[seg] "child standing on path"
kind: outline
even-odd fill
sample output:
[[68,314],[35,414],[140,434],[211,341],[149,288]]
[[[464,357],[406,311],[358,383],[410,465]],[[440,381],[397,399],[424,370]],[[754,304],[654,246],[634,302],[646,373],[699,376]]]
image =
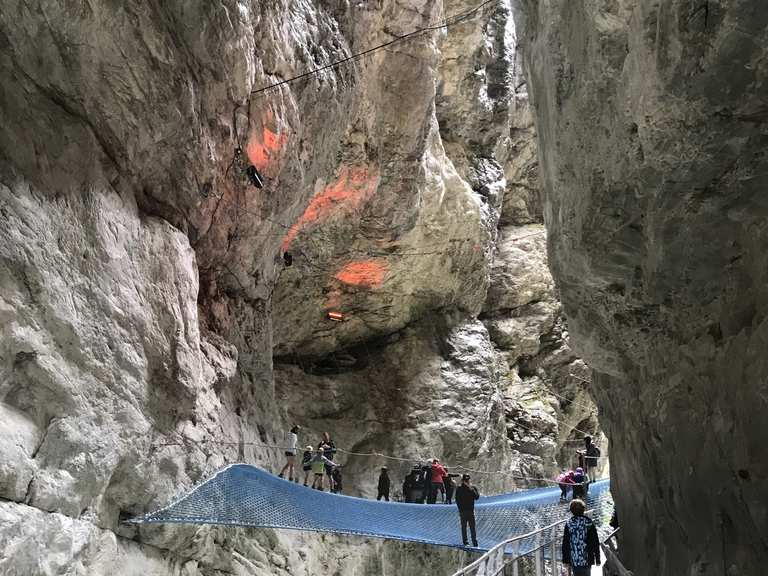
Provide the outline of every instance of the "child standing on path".
[[323,479],[327,468],[331,469],[337,465],[334,462],[324,456],[322,448],[317,448],[311,461],[311,468],[314,476],[312,488],[324,491],[323,483]]
[[563,564],[569,566],[569,573],[573,576],[590,576],[591,565],[600,565],[600,554],[598,534],[595,526],[591,519],[585,516],[586,506],[582,500],[575,499],[570,502],[570,510],[573,516],[565,523],[562,545],[562,554]]

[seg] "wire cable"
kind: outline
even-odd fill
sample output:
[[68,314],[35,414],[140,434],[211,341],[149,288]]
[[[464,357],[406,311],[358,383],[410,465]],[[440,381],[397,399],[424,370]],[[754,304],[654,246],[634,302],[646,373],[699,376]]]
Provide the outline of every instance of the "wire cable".
[[332,69],[351,62],[400,42],[440,29],[444,29],[467,21],[475,14],[488,5],[496,3],[500,0],[488,0],[475,7],[446,18],[441,22],[430,25],[396,37],[392,40],[351,55],[323,66],[273,84],[250,91],[251,95],[259,94],[315,75],[326,70]]

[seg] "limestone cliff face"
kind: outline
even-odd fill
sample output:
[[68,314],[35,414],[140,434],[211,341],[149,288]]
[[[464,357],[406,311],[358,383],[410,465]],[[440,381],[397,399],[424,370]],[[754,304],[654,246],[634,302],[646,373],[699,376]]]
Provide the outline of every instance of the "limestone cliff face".
[[623,527],[622,554],[636,574],[708,574],[751,575],[763,573],[768,554],[768,510],[763,492],[768,466],[762,443],[766,435],[765,335],[766,207],[763,200],[766,166],[765,40],[768,33],[768,10],[758,1],[707,2],[549,1],[520,1],[530,91],[535,105],[551,262],[577,348],[596,371],[595,391],[612,444],[613,483]]
[[[282,462],[281,443],[291,422],[304,424],[302,440],[314,443],[326,429],[349,451],[384,452],[415,459],[434,456],[473,467],[486,493],[523,485],[518,478],[481,473],[500,469],[550,474],[574,427],[596,431],[594,417],[573,408],[584,403],[583,368],[567,346],[540,233],[530,119],[524,99],[511,96],[518,81],[510,8],[504,3],[444,32],[428,34],[342,67],[264,93],[251,91],[325,64],[470,7],[466,2],[384,1],[377,3],[318,2],[112,3],[5,2],[0,13],[0,548],[0,571],[9,574],[109,574],[119,565],[123,574],[412,574],[459,565],[462,554],[412,546],[259,530],[201,527],[127,528],[119,519],[154,508],[228,462],[245,461],[275,470]],[[351,456],[345,463],[349,492],[368,495],[380,461]],[[243,169],[253,163],[267,179],[263,190],[250,186]],[[331,310],[344,314],[341,324],[328,321]]]

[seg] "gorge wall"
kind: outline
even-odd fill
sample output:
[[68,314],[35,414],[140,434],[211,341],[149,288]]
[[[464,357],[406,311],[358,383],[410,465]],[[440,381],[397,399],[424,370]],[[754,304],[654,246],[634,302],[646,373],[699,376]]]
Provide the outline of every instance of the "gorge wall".
[[540,141],[540,167],[551,265],[561,292],[574,343],[596,372],[594,389],[612,446],[612,487],[622,524],[621,554],[636,575],[754,575],[764,573],[768,554],[768,502],[761,491],[768,476],[768,458],[762,444],[767,435],[768,388],[766,384],[766,230],[765,176],[768,165],[765,82],[768,11],[761,2],[742,0],[712,2],[596,0],[520,0],[517,14]]
[[[552,475],[584,432],[599,434],[595,412],[584,387],[590,371],[572,351],[546,259],[532,120],[524,92],[509,5],[502,1],[449,28],[422,35],[357,61],[263,93],[254,91],[472,8],[468,2],[434,0],[222,2],[8,2],[0,8],[0,501],[0,572],[11,575],[112,574],[197,575],[250,574],[422,574],[425,569],[450,571],[465,559],[461,553],[413,545],[271,531],[208,527],[126,527],[120,520],[157,507],[229,462],[244,461],[275,470],[283,463],[281,445],[292,422],[304,425],[301,442],[313,442],[328,429],[346,449],[417,459],[436,456],[477,469],[476,479],[485,493],[528,486],[519,476]],[[348,492],[370,496],[377,466],[391,462],[350,456],[344,463]],[[252,186],[243,170],[251,163],[267,178],[263,190]],[[330,310],[344,314],[341,324],[328,321]]]

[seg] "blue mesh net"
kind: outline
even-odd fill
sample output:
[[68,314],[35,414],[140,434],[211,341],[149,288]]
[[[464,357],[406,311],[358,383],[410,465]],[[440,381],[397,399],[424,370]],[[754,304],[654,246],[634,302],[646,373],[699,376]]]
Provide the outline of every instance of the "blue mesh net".
[[[155,512],[130,521],[134,523],[179,523],[212,524],[300,530],[376,537],[463,548],[456,505],[436,504],[432,505],[377,501],[318,491],[285,480],[250,465],[235,464],[227,467],[171,504]],[[556,487],[529,490],[480,498],[475,507],[479,549],[486,550],[506,539],[528,533],[568,517],[568,504],[559,501],[560,490]],[[606,523],[612,510],[608,479],[591,483],[587,502],[597,525]],[[521,543],[521,552],[531,549],[548,538],[556,537],[554,528],[549,535],[545,533]]]

